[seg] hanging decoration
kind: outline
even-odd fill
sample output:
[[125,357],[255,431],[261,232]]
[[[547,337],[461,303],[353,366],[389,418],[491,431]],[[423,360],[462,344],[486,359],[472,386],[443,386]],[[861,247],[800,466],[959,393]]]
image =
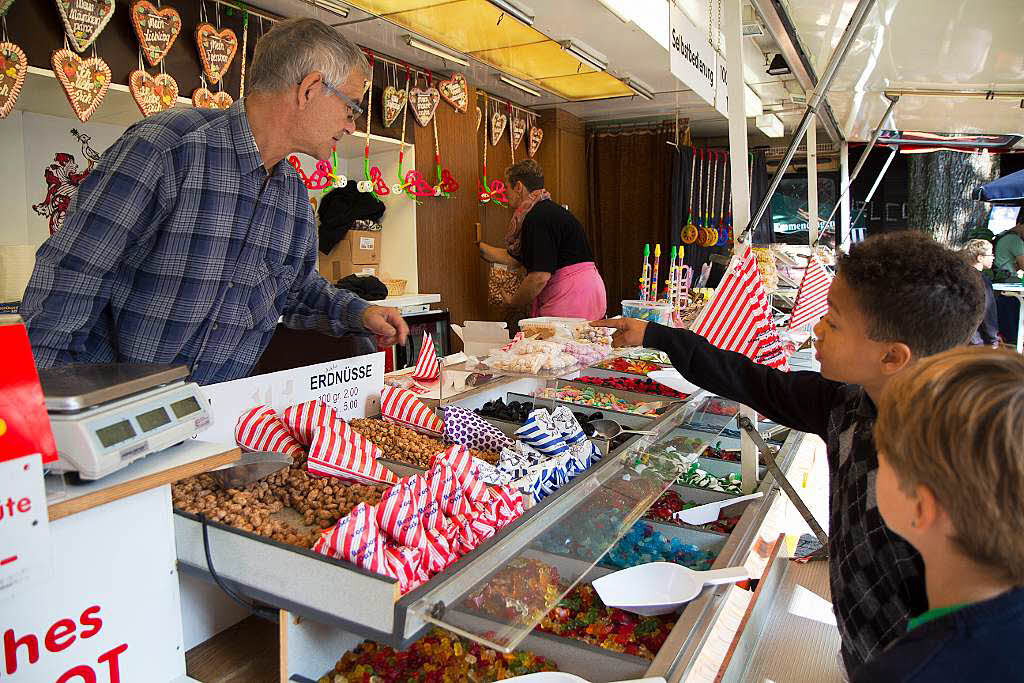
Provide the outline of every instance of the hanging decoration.
[[[507,192],[502,179],[488,180],[487,159],[487,140],[488,134],[487,125],[484,125],[482,142],[483,166],[482,182],[478,181],[478,198],[481,203],[493,202],[500,206],[507,206]],[[484,111],[489,109],[487,92],[482,92],[483,106]]]
[[206,76],[212,84],[218,84],[229,69],[238,48],[238,40],[236,34],[230,29],[219,29],[219,12],[220,4],[216,3],[217,13],[217,27],[207,22],[205,0],[201,0],[201,22],[196,28],[196,40],[202,65]]
[[479,131],[482,118],[482,111],[480,106],[476,106],[476,131]]
[[703,224],[703,219],[701,215],[701,205],[703,169],[704,165],[703,160],[703,150],[698,149],[694,150],[694,154],[699,157],[699,163],[697,167],[697,173],[696,192],[691,187],[691,195],[695,195],[697,199],[697,205],[695,214],[697,218],[697,224],[690,222],[682,231],[681,239],[684,244],[694,244],[697,240],[699,236],[699,229]]
[[712,227],[714,222],[714,208],[715,192],[717,177],[717,152],[708,151],[708,158],[710,167],[711,181],[708,187],[704,226],[701,231],[701,236],[699,240],[700,245],[706,247],[712,246],[717,240],[717,231]]
[[245,88],[246,61],[249,17],[248,11],[242,8],[243,32],[241,51],[239,94],[240,99],[244,98]]
[[526,132],[527,126],[527,120],[519,114],[519,109],[513,108],[513,115],[510,135],[513,150],[518,149]]
[[434,196],[450,197],[460,187],[448,168],[443,168],[439,149],[439,141],[437,129],[436,116],[433,121],[434,144],[435,150],[435,164],[437,184],[434,187]]
[[13,4],[14,0],[0,0],[0,16],[5,15],[7,11],[10,7]]
[[79,53],[83,52],[93,44],[98,36],[104,29],[114,14],[115,8],[115,0],[56,0],[56,4],[72,47]]
[[[416,122],[422,127],[429,125],[434,116],[440,100],[440,95],[437,88],[433,87],[431,74],[426,74],[428,88],[424,89],[413,87],[408,94],[409,105],[412,109]],[[420,74],[416,74],[417,81]]]
[[[726,246],[729,242],[731,230],[731,187],[728,181],[729,177],[727,172],[729,169],[728,152],[724,152],[723,173],[723,189],[722,206],[718,228],[718,239],[715,246]],[[730,215],[726,217],[726,208],[727,196],[729,199]]]
[[[417,201],[417,197],[434,195],[432,189],[417,169],[411,169],[407,173],[403,173],[404,157],[406,142],[406,124],[408,109],[403,103],[402,109],[401,136],[398,166],[398,185],[413,201]],[[410,66],[405,64],[406,78],[403,101],[407,103],[412,79]],[[397,85],[397,72],[395,78]]]
[[508,117],[496,108],[491,116],[491,142],[492,146],[496,146],[500,140],[505,130],[508,121]]
[[542,129],[536,125],[536,115],[533,115],[529,133],[528,146],[528,154],[530,158],[534,158],[542,142],[544,133]]
[[111,70],[103,60],[95,55],[87,59],[83,59],[66,47],[54,52],[51,57],[51,64],[54,72],[62,86],[76,116],[83,122],[87,121],[97,110],[108,90],[111,78]]
[[18,45],[9,41],[6,31],[6,18],[4,18],[4,31],[3,42],[0,42],[0,119],[5,118],[13,109],[20,94],[26,78],[28,66],[27,58],[24,52]]
[[129,75],[129,91],[143,115],[148,116],[161,112],[174,106],[178,95],[178,86],[173,77],[163,71],[155,76],[150,76],[143,68],[143,54],[140,47],[139,68]]
[[688,213],[686,221],[681,231],[680,236],[681,241],[685,244],[692,244],[696,238],[696,228],[693,223],[694,187],[696,176],[696,167],[697,151],[691,147],[691,185],[690,192],[688,196]]
[[135,0],[130,7],[131,21],[144,57],[150,66],[155,66],[162,61],[177,39],[182,27],[182,20],[177,10],[172,7],[159,8],[148,0]]
[[440,94],[448,103],[460,113],[466,113],[468,105],[468,86],[465,76],[461,73],[455,72],[446,80],[441,80],[438,85]]
[[228,109],[233,103],[233,98],[226,92],[222,90],[216,93],[211,92],[206,86],[205,75],[201,75],[202,86],[193,92],[191,98],[194,106],[198,108],[215,109]]
[[330,182],[332,171],[330,164],[326,161],[322,160],[317,161],[314,173],[307,176],[303,170],[299,158],[294,154],[288,156],[287,160],[290,165],[295,169],[303,183],[308,190],[322,190],[326,188]]
[[[406,88],[401,90],[397,89],[397,67],[394,67],[394,85],[389,83],[384,89],[382,93],[383,120],[385,127],[390,127],[394,124],[398,117],[399,113],[404,112],[407,104],[409,87],[408,82],[409,76],[407,71],[407,81]],[[404,124],[405,118],[403,115],[403,138],[404,136]],[[385,64],[385,70],[386,74],[389,65]]]
[[[366,126],[363,168],[364,180],[372,182],[371,189],[379,198],[391,194],[391,189],[383,178],[379,167],[375,166],[371,168],[369,160],[370,152],[370,131],[372,116],[373,92],[374,65],[375,61],[373,53],[367,53],[370,69],[370,77],[366,87],[369,93],[366,116]],[[361,184],[360,190],[366,186]]]

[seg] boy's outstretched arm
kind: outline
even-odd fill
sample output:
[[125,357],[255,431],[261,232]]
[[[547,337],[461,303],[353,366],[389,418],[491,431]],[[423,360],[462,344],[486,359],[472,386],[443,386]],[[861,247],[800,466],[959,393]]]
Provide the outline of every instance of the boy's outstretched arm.
[[842,385],[825,379],[817,372],[784,372],[755,363],[742,354],[717,349],[696,333],[629,318],[617,318],[592,322],[591,326],[614,328],[613,346],[643,346],[663,351],[668,355],[674,367],[688,380],[713,393],[749,406],[779,423],[801,431],[825,436],[830,410],[834,403],[835,394]]

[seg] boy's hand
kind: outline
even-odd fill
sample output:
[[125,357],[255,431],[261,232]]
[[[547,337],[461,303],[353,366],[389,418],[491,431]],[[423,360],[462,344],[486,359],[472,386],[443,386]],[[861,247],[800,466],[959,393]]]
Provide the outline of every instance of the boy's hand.
[[612,338],[612,346],[617,348],[624,347],[642,346],[647,325],[647,321],[630,318],[617,318],[594,321],[589,323],[591,327],[599,327],[612,328],[616,330]]

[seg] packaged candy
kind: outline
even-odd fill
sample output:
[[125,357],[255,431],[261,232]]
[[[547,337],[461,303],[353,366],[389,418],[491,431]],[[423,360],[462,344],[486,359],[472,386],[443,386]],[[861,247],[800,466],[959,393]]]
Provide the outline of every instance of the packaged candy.
[[314,433],[306,465],[308,473],[319,476],[328,476],[363,484],[396,484],[399,479],[396,475],[378,462],[376,458],[380,451],[373,444],[361,437],[359,441],[349,441],[333,429],[326,427],[317,427]]
[[503,527],[523,514],[524,510],[523,494],[518,490],[507,486],[492,487],[491,491],[496,503],[496,518],[498,522],[499,529]]
[[304,451],[301,445],[293,436],[285,424],[269,406],[260,405],[242,414],[237,421],[235,432],[236,443],[245,451],[267,451],[289,455],[294,458],[302,455]]
[[394,578],[398,579],[401,593],[405,593],[420,585],[430,577],[419,569],[422,562],[422,551],[417,548],[387,544],[383,550],[386,566],[386,574]]
[[421,431],[424,431],[440,435],[444,429],[444,424],[437,416],[410,391],[394,387],[386,386],[381,390],[381,411],[384,418]]
[[401,482],[386,490],[376,508],[376,518],[379,528],[398,544],[420,549],[425,543],[424,528],[422,517],[428,497],[427,480],[421,475],[404,478]]
[[564,406],[558,406],[552,414],[552,420],[568,446],[572,459],[569,467],[571,475],[583,471],[600,458],[600,453],[597,448],[586,436],[581,426],[575,416],[569,408]]
[[314,545],[313,550],[327,556],[351,562],[370,571],[390,575],[386,567],[386,559],[384,553],[384,541],[377,526],[374,509],[364,503],[360,503],[345,517],[332,527],[323,533]]
[[499,462],[498,467],[510,477],[515,480],[525,476],[527,470],[533,463],[529,457],[525,455],[517,448],[503,448],[499,454]]
[[450,466],[455,472],[464,491],[467,499],[470,503],[489,501],[489,493],[485,484],[477,476],[480,464],[486,464],[471,455],[465,446],[457,445],[451,447],[442,453],[435,454],[431,462],[432,466],[438,464]]
[[516,437],[537,451],[548,456],[557,456],[568,452],[568,447],[557,428],[551,420],[550,415],[546,409],[539,409],[531,413],[525,424],[515,432]]
[[434,345],[430,333],[424,332],[422,340],[421,348],[416,365],[412,373],[412,377],[417,380],[424,381],[432,381],[437,379],[440,375],[440,365]]
[[428,490],[431,499],[439,504],[439,512],[451,517],[458,515],[466,515],[469,511],[469,501],[466,497],[464,489],[458,476],[452,467],[442,463],[438,463],[431,468],[427,475]]
[[[435,573],[443,570],[458,559],[458,554],[454,552],[448,539],[443,532],[429,528],[425,528],[424,560],[423,565],[429,572]],[[442,516],[445,525],[451,526],[450,520]]]
[[311,444],[314,430],[318,427],[331,427],[335,424],[342,421],[333,408],[317,400],[313,400],[288,407],[283,411],[282,420],[296,440],[306,448]]
[[462,444],[470,448],[481,450],[498,451],[512,444],[512,440],[499,430],[475,413],[460,406],[448,406],[444,408],[445,442],[451,444]]

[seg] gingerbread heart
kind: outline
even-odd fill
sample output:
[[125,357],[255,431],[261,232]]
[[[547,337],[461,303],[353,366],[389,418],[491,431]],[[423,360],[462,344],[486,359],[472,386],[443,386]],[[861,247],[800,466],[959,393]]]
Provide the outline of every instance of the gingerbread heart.
[[425,127],[429,124],[435,113],[440,100],[440,96],[438,88],[430,87],[424,90],[417,88],[413,88],[409,91],[408,98],[409,105],[413,111],[415,119],[420,126]]
[[383,107],[383,120],[386,127],[392,126],[407,103],[408,93],[404,90],[400,90],[392,86],[388,86],[384,88],[382,95]]
[[507,115],[497,112],[493,112],[491,119],[491,138],[492,146],[496,146],[504,133],[507,123]]
[[111,70],[103,60],[97,57],[83,59],[67,48],[54,51],[51,57],[51,63],[54,72],[60,82],[77,117],[83,122],[87,121],[97,110],[107,92],[111,78]]
[[161,112],[174,106],[178,95],[178,86],[175,80],[167,73],[162,73],[152,76],[141,70],[134,70],[129,77],[129,89],[140,110],[146,116]]
[[226,92],[213,93],[205,88],[201,87],[192,92],[192,100],[193,104],[196,108],[219,109],[223,110],[229,108],[233,102],[233,98]]
[[476,129],[478,132],[482,119],[482,113],[481,109],[478,105],[476,108]]
[[134,28],[144,57],[151,66],[155,66],[164,58],[179,35],[182,25],[182,21],[178,12],[173,7],[157,8],[148,0],[136,0],[131,6],[130,11],[132,24]]
[[538,150],[543,138],[543,131],[540,127],[533,126],[530,130],[528,144],[528,151],[529,157],[533,158]]
[[208,79],[214,84],[218,83],[223,77],[229,68],[238,47],[238,40],[236,34],[230,29],[219,30],[210,23],[200,23],[196,29],[196,39],[203,68]]
[[28,63],[26,55],[18,45],[10,42],[0,42],[0,118],[5,118],[13,108],[19,96],[27,74]]
[[521,118],[514,118],[511,125],[511,136],[513,148],[518,149],[526,131],[527,123],[525,119]]
[[0,16],[4,15],[9,7],[13,4],[14,0],[0,0]]
[[56,4],[72,46],[77,52],[83,52],[93,43],[113,16],[115,9],[115,0],[56,0]]
[[439,90],[442,97],[460,113],[466,113],[468,105],[468,88],[465,76],[461,73],[456,72],[452,74],[448,80],[443,80],[439,82]]

